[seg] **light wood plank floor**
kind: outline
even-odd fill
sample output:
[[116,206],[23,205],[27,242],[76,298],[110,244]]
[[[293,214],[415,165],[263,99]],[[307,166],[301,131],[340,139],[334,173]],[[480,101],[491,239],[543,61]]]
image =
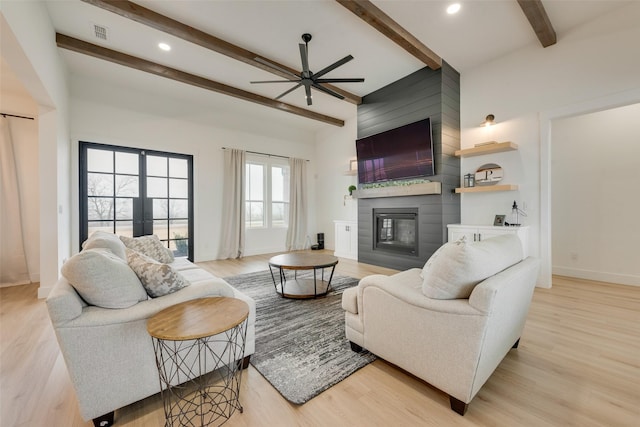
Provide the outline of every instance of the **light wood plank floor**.
[[[290,404],[251,366],[243,373],[241,399],[246,411],[234,414],[226,426],[597,426],[640,426],[640,288],[556,277],[552,290],[537,289],[519,349],[510,352],[472,402],[466,415],[462,417],[449,410],[448,396],[381,360],[374,362],[302,406]],[[92,426],[80,418],[75,396],[49,320],[44,301],[37,299],[37,284],[0,289],[0,426]],[[153,396],[116,411],[116,426],[160,426],[164,424],[160,396]],[[222,277],[266,269],[269,256],[254,256],[242,260],[204,262],[199,265]],[[388,273],[393,271],[341,259],[336,273],[359,278],[369,274]]]

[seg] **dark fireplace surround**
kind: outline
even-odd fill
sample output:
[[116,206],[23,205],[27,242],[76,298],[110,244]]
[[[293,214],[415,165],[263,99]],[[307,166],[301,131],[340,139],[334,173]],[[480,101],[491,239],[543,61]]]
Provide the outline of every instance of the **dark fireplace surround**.
[[415,196],[386,197],[358,199],[358,260],[364,263],[402,270],[416,267],[421,268],[429,257],[446,241],[446,227],[443,223],[442,215],[443,207],[440,195],[419,195]]
[[[457,71],[444,61],[439,70],[424,68],[398,81],[365,96],[358,108],[358,139],[412,123],[427,117],[431,118],[435,174],[429,180],[441,183],[441,189],[436,193],[387,197],[371,196],[358,196],[358,258],[360,262],[402,270],[423,266],[426,261],[447,239],[447,224],[460,222],[460,195],[454,193],[454,189],[460,186],[460,161],[454,152],[460,149],[460,77]],[[396,212],[415,213],[413,226],[405,217],[376,219],[376,213],[383,212],[392,213]],[[413,238],[415,242],[410,248],[407,242]]]

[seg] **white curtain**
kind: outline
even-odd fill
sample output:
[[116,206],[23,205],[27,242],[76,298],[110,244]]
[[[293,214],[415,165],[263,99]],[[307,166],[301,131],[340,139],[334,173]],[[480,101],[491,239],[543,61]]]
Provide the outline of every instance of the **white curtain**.
[[286,245],[287,251],[300,250],[305,248],[307,232],[307,179],[306,160],[301,159],[289,158],[290,174],[290,193],[289,222],[286,240]]
[[9,119],[0,116],[0,239],[0,284],[4,285],[8,284],[13,285],[30,283],[29,274],[24,246],[19,184],[17,174]]
[[221,244],[219,254],[219,259],[240,258],[243,256],[245,236],[245,163],[246,155],[245,151],[236,149],[224,149],[224,178],[223,201],[222,223]]

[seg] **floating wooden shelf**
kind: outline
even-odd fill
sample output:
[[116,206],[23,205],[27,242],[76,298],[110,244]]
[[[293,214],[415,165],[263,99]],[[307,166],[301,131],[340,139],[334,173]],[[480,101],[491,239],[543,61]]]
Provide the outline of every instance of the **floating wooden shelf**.
[[426,182],[428,183],[423,183],[407,185],[382,187],[354,190],[352,194],[354,198],[369,198],[392,197],[437,194],[441,194],[441,182]]
[[457,150],[454,154],[459,157],[469,157],[488,154],[509,151],[518,150],[518,145],[512,142],[504,142],[500,143],[496,142],[490,144],[478,146],[472,148]]
[[455,191],[457,193],[464,193],[485,192],[508,191],[518,190],[518,185],[510,184],[506,184],[502,185],[480,186],[461,188],[456,188]]

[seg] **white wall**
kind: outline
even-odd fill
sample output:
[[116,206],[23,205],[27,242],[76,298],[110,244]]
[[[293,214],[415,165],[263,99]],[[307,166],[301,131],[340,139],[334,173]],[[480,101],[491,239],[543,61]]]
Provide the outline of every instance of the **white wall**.
[[640,239],[640,223],[635,219],[640,211],[640,197],[638,168],[640,164],[640,103],[605,111],[556,120],[552,123],[553,143],[551,147],[552,217],[552,247],[553,273],[575,277],[618,283],[640,285],[640,260],[636,246]]
[[[576,28],[566,34],[560,34],[556,45],[544,49],[537,43],[472,70],[464,72],[461,76],[461,147],[466,148],[487,140],[512,141],[521,146],[517,152],[479,158],[462,159],[461,171],[463,175],[474,170],[478,161],[499,163],[505,170],[505,182],[519,184],[520,190],[511,192],[462,195],[462,222],[472,224],[491,224],[494,214],[507,212],[514,200],[527,206],[527,217],[525,223],[531,226],[530,253],[542,258],[543,265],[538,284],[547,287],[551,285],[551,259],[548,202],[548,195],[541,172],[546,170],[547,154],[542,143],[549,136],[540,134],[545,128],[538,118],[543,117],[548,120],[549,112],[570,105],[584,103],[640,88],[640,57],[637,53],[640,36],[640,2],[634,2],[587,25]],[[477,125],[489,113],[494,113],[499,124],[488,130]]]
[[[223,161],[222,147],[237,148],[271,154],[309,159],[309,167],[312,174],[315,167],[313,136],[308,134],[306,141],[299,137],[295,141],[224,128],[217,125],[208,125],[181,117],[136,111],[127,108],[125,102],[117,102],[118,97],[131,96],[131,92],[104,82],[98,84],[94,81],[72,76],[71,95],[71,133],[73,144],[72,150],[73,204],[72,210],[73,248],[78,251],[78,141],[82,141],[150,149],[194,155],[194,201],[195,261],[213,260],[217,258],[222,225]],[[272,233],[255,233],[247,237],[247,254],[285,250],[284,236],[276,232],[276,236]],[[180,100],[157,99],[153,94],[135,93],[140,105],[157,102],[174,103],[173,107],[180,108]],[[315,191],[311,182],[309,191],[310,211],[315,211]],[[104,103],[104,92],[110,92],[109,102],[114,102],[116,106]],[[313,222],[309,225],[310,232],[314,232],[316,228]]]
[[[353,118],[345,121],[345,126],[340,128],[332,128],[316,134],[316,148],[317,170],[315,178],[317,193],[317,214],[318,232],[325,232],[325,249],[335,249],[334,220],[357,220],[357,199],[345,199],[350,185],[357,185],[357,176],[344,174],[348,171],[350,160],[356,157],[355,143],[357,136],[357,128],[356,107],[354,106]],[[312,243],[316,243],[316,236],[312,233]]]
[[59,56],[54,37],[55,32],[48,15],[45,2],[5,2],[0,3],[0,24],[2,51],[3,58],[14,72],[38,105],[38,126],[40,206],[40,282],[39,297],[45,297],[57,280],[62,262],[70,253],[70,222],[69,212],[70,196],[68,114],[68,98],[66,82],[66,69]]

